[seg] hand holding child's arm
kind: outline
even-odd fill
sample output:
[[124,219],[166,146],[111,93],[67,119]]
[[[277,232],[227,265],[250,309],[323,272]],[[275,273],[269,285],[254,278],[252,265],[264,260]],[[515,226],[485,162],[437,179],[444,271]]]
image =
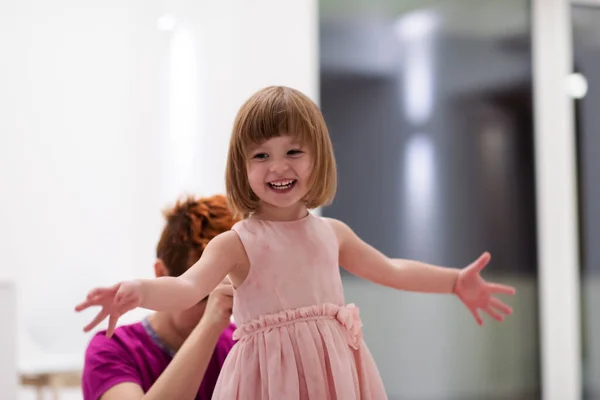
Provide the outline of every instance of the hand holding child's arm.
[[89,292],[87,299],[76,307],[76,311],[82,311],[92,306],[101,306],[102,308],[93,320],[83,329],[88,332],[109,316],[109,324],[106,335],[110,337],[114,331],[118,318],[125,313],[138,307],[159,311],[186,310],[205,297],[239,264],[244,262],[246,256],[240,240],[236,233],[230,230],[216,237],[208,243],[200,259],[183,274],[179,277],[162,277],[154,279],[147,279],[122,282],[107,288],[96,288]]
[[499,284],[486,282],[480,275],[480,271],[486,266],[490,259],[489,253],[485,253],[477,260],[462,270],[450,268],[440,267],[416,261],[399,259],[390,259],[374,248],[363,241],[346,225],[339,221],[330,219],[331,224],[335,231],[340,245],[339,260],[341,266],[355,275],[379,284],[401,290],[428,293],[440,293],[455,294],[467,307],[480,325],[484,322],[478,314],[478,309],[482,309],[495,319],[500,321],[504,318],[497,311],[507,314],[512,312],[511,308],[498,299],[491,296],[498,294],[515,294],[514,288]]

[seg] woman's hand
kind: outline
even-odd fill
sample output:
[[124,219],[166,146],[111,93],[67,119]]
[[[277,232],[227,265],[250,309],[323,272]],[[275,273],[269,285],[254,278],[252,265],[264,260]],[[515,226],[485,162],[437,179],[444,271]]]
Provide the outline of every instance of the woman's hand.
[[216,325],[222,332],[230,323],[230,319],[232,314],[233,300],[233,288],[228,278],[226,279],[213,290],[208,298],[207,305],[203,316],[201,320],[207,323]]

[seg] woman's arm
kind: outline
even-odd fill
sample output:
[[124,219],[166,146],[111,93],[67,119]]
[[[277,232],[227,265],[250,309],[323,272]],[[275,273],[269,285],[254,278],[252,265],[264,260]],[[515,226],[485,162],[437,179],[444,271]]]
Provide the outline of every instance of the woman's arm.
[[360,239],[347,225],[340,221],[333,219],[328,219],[338,238],[339,246],[339,262],[342,267],[355,275],[378,284],[401,290],[430,293],[453,293],[460,270],[436,266],[416,261],[400,259],[391,259]]
[[195,398],[203,378],[222,329],[210,322],[201,320],[164,371],[146,394],[138,384],[131,382],[123,382],[112,387],[101,396],[99,400],[129,400],[172,399],[191,400]]

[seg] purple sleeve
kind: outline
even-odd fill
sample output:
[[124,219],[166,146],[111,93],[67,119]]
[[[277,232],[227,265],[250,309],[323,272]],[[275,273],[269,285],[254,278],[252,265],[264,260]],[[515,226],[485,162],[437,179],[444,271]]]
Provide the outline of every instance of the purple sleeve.
[[119,383],[130,382],[142,386],[140,375],[132,358],[129,352],[121,346],[120,341],[106,338],[104,334],[97,334],[91,341],[86,351],[82,381],[83,400],[97,400],[108,390]]

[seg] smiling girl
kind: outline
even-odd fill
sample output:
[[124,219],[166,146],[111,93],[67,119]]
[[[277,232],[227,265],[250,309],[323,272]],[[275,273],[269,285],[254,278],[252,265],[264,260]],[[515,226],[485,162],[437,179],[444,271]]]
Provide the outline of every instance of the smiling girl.
[[227,162],[226,183],[230,206],[245,218],[210,242],[198,262],[181,276],[121,282],[109,288],[93,289],[77,311],[93,306],[102,306],[100,313],[85,329],[90,329],[109,316],[109,337],[119,316],[137,306],[157,310],[183,310],[196,303],[228,276],[235,288],[233,314],[238,327],[233,337],[239,340],[227,357],[213,395],[215,399],[386,399],[386,394],[375,363],[362,337],[362,327],[357,306],[345,303],[339,270],[339,266],[360,277],[394,289],[418,292],[454,294],[461,300],[481,325],[480,309],[500,321],[513,311],[493,294],[515,294],[512,287],[487,282],[479,275],[490,259],[488,252],[464,269],[443,268],[415,261],[389,258],[363,241],[344,222],[312,215],[308,210],[328,204],[333,200],[336,188],[336,166],[330,138],[322,115],[316,104],[299,91],[285,87],[267,87],[254,94],[241,108],[235,120]]

